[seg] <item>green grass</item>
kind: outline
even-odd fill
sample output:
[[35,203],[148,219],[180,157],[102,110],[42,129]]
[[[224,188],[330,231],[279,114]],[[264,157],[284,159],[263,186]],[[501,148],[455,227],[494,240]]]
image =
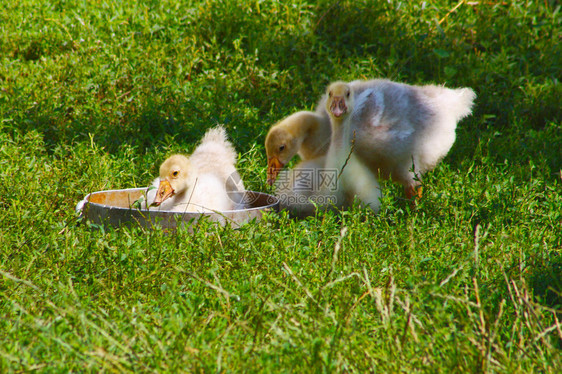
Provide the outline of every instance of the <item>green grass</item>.
[[[112,1],[100,2],[23,0],[2,5],[0,19],[0,372],[444,372],[560,372],[562,368],[562,88],[561,9],[556,1],[465,2],[452,12],[458,1],[405,2],[393,1]],[[473,115],[459,123],[456,143],[446,159],[424,179],[424,197],[415,212],[410,210],[398,186],[384,183],[384,203],[379,215],[357,208],[296,221],[282,212],[236,230],[203,222],[191,233],[182,230],[173,235],[138,228],[96,229],[76,218],[73,206],[90,191],[147,186],[168,154],[191,151],[207,128],[224,123],[239,153],[239,167],[249,189],[266,191],[264,138],[270,125],[294,111],[312,108],[330,80],[384,77],[412,84],[440,83],[452,87],[471,86],[478,95]]]

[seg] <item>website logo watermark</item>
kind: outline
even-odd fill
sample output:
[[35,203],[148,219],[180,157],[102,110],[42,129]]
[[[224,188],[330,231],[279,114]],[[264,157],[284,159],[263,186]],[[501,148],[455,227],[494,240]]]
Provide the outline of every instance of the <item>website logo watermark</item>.
[[282,205],[290,206],[317,205],[321,206],[326,205],[337,205],[337,199],[336,192],[338,189],[338,169],[318,168],[299,168],[295,169],[290,169],[280,173],[275,183],[276,189],[276,195],[280,200]]
[[285,172],[279,174],[278,178],[275,183],[277,189],[282,191],[287,190],[298,192],[320,193],[333,192],[337,191],[338,179],[338,169],[311,168],[309,169],[290,169]]

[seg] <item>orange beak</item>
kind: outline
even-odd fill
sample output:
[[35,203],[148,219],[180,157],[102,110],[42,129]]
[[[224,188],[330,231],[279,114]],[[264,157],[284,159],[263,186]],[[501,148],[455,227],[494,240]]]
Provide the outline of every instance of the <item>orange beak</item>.
[[159,186],[154,202],[150,205],[157,206],[159,206],[161,203],[170,197],[173,196],[174,192],[173,188],[168,180],[161,180]]
[[335,96],[330,107],[330,110],[332,113],[336,118],[341,116],[347,112],[347,108],[344,97],[339,96]]
[[270,186],[274,183],[277,177],[281,170],[285,165],[282,162],[281,163],[277,157],[272,157],[268,158],[267,180],[267,182]]

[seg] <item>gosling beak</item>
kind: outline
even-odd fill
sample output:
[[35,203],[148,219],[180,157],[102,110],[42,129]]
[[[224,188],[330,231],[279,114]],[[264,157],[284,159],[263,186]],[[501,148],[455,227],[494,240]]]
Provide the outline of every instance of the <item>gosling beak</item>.
[[277,157],[269,157],[268,160],[267,179],[267,183],[272,186],[284,165]]
[[173,195],[175,191],[173,189],[169,181],[167,180],[161,180],[156,195],[154,202],[150,205],[154,206],[158,206],[164,201]]
[[344,98],[339,96],[335,96],[330,107],[330,110],[335,117],[337,118],[341,116],[346,113],[347,113],[347,107]]

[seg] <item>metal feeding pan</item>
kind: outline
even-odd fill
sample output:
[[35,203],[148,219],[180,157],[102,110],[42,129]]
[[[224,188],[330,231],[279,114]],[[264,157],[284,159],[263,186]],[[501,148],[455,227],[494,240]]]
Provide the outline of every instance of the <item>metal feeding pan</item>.
[[271,211],[279,212],[279,200],[271,195],[253,191],[237,192],[229,196],[236,200],[237,205],[246,207],[242,209],[228,211],[202,213],[194,212],[180,212],[161,210],[157,208],[145,209],[135,207],[137,201],[145,196],[147,188],[134,188],[130,189],[98,191],[88,194],[76,207],[77,212],[84,218],[93,223],[106,226],[119,227],[125,225],[137,224],[143,227],[152,229],[158,227],[175,230],[179,226],[191,226],[204,217],[208,220],[224,225],[228,222],[234,227],[238,227],[254,219],[259,221],[265,212]]

